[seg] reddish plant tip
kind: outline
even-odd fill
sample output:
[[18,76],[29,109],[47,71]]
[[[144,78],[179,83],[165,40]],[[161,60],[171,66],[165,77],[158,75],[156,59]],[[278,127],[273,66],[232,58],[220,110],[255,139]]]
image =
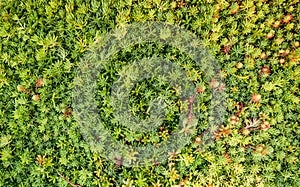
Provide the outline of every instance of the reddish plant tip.
[[222,91],[225,87],[226,86],[223,82],[223,84],[221,84],[218,90],[220,91],[218,92],[222,92]]
[[44,85],[44,79],[38,79],[36,82],[36,91],[38,88],[39,87]]
[[270,123],[267,121],[265,121],[261,123],[261,128],[260,126],[261,130],[266,130],[270,128]]
[[242,103],[239,105],[240,107],[239,111],[234,115],[237,116],[242,112],[243,108],[243,103]]
[[236,14],[237,16],[238,12],[238,11],[240,7],[238,4],[238,6],[230,10],[230,14]]
[[259,94],[252,94],[251,99],[253,102],[258,103],[261,99],[261,95]]
[[230,117],[229,122],[230,124],[235,125],[238,123],[239,119],[237,116],[234,115]]
[[24,92],[28,94],[33,95],[33,93],[32,93],[23,86],[22,85],[18,85],[17,88],[18,91],[20,92]]
[[206,88],[202,86],[201,87],[197,87],[197,92],[199,93],[203,93],[204,92]]
[[72,109],[68,107],[68,109],[67,107],[64,113],[63,112],[64,117],[70,117],[72,114]]
[[192,97],[190,97],[189,100],[190,103],[193,103],[194,102],[194,98]]
[[228,153],[225,153],[224,156],[226,159],[226,163],[229,163],[231,161],[230,157]]
[[265,146],[261,145],[263,144],[258,144],[255,148],[255,152],[257,152],[261,153],[265,150]]
[[282,22],[285,23],[285,24],[290,22],[293,18],[293,16],[289,14],[284,17]]
[[223,49],[222,50],[223,53],[228,54],[231,49],[232,46],[230,45],[225,45]]

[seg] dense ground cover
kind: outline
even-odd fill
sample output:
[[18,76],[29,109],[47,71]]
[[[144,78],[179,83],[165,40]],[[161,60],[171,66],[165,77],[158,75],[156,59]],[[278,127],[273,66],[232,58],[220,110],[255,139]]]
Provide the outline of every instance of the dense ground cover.
[[[299,173],[299,140],[300,98],[299,93],[300,71],[299,61],[300,55],[300,15],[300,0],[276,1],[257,0],[253,1],[194,0],[168,1],[158,0],[112,0],[108,1],[86,0],[21,1],[15,0],[7,1],[1,0],[0,6],[0,186],[164,186],[300,186]],[[198,102],[203,115],[199,116],[197,129],[190,142],[180,151],[170,154],[168,160],[153,166],[137,167],[124,167],[121,159],[116,163],[93,151],[83,138],[73,114],[72,101],[73,82],[77,68],[86,51],[106,33],[132,22],[158,21],[179,26],[197,35],[221,66],[227,95],[225,120],[213,133],[214,141],[199,148],[204,132],[208,127],[208,118],[211,84],[206,83],[204,73],[195,67],[193,60],[176,49],[169,46],[155,43],[133,46],[114,55],[99,77],[97,95],[99,114],[109,130],[116,139],[127,144],[156,144],[167,139],[178,123],[178,115],[181,105],[174,89],[154,78],[138,82],[131,91],[130,109],[141,118],[147,118],[147,102],[161,95],[169,100],[168,112],[163,125],[151,134],[135,134],[124,127],[113,124],[113,113],[109,100],[110,87],[121,67],[137,59],[156,55],[180,64],[198,89],[199,93]],[[217,88],[223,90],[222,84]]]

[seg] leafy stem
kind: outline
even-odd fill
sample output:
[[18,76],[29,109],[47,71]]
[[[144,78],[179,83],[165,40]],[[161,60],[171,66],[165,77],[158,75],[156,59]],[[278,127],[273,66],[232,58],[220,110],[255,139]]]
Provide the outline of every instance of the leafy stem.
[[59,174],[58,170],[56,170],[59,176],[61,177],[71,185],[71,186],[76,187],[82,187],[82,186],[78,184],[74,184],[69,180],[70,179],[64,176],[60,173]]

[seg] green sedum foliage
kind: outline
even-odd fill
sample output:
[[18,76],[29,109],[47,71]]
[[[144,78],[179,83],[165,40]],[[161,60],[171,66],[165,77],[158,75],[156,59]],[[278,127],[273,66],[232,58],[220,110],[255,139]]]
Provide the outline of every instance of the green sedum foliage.
[[[0,7],[0,186],[108,186],[264,186],[300,186],[299,168],[300,70],[299,62],[300,56],[300,5],[299,0],[281,0],[269,2],[265,0],[241,1],[209,0],[205,1],[191,0],[108,0],[54,0],[50,1],[42,0],[35,1],[1,0]],[[118,69],[127,63],[146,56],[157,55],[181,65],[192,82],[199,88],[208,88],[197,97],[202,113],[199,117],[197,131],[189,144],[180,151],[170,154],[167,161],[153,166],[127,168],[106,159],[98,153],[93,152],[80,133],[72,112],[72,98],[73,80],[81,59],[89,48],[114,28],[124,26],[132,22],[159,21],[179,26],[196,34],[217,60],[222,68],[227,95],[225,121],[212,133],[215,139],[212,143],[199,147],[204,132],[208,125],[210,98],[209,85],[201,71],[194,66],[194,62],[175,48],[154,43],[133,46],[114,55],[110,65],[100,72],[96,97],[101,118],[107,122],[107,127],[116,139],[128,144],[156,144],[167,139],[178,123],[178,113],[181,105],[176,94],[176,89],[155,79],[139,82],[131,91],[130,108],[141,118],[146,118],[148,102],[159,95],[168,99],[169,106],[164,125],[152,134],[134,134],[124,127],[110,125],[112,112],[108,95],[112,82],[116,80]]]

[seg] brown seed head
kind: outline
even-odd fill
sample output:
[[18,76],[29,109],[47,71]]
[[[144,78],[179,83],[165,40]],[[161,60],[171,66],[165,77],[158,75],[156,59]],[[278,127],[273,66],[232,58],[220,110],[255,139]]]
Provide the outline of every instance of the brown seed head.
[[276,21],[273,25],[274,28],[279,28],[280,26],[280,21]]
[[263,66],[260,71],[260,76],[262,76],[267,77],[270,73],[270,67],[268,66]]
[[219,86],[219,82],[217,80],[213,79],[212,79],[210,83],[209,81],[210,87],[211,88],[217,88]]
[[40,99],[40,95],[38,94],[36,94],[32,96],[32,99],[35,101],[39,101]]
[[286,61],[284,58],[281,58],[280,60],[279,58],[279,62],[282,66]]
[[283,56],[287,56],[289,54],[289,50],[281,50],[280,49],[279,54]]
[[17,88],[18,91],[21,92],[25,91],[26,90],[24,86],[20,85],[18,85]]
[[263,54],[262,52],[260,57],[262,60],[267,58],[268,57],[266,53],[263,52]]
[[284,17],[282,22],[285,23],[285,24],[290,22],[293,18],[293,16],[289,14]]
[[271,32],[267,34],[266,37],[266,38],[270,39],[274,37],[274,34]]
[[236,68],[237,68],[239,69],[243,67],[243,63],[239,62],[236,64]]

